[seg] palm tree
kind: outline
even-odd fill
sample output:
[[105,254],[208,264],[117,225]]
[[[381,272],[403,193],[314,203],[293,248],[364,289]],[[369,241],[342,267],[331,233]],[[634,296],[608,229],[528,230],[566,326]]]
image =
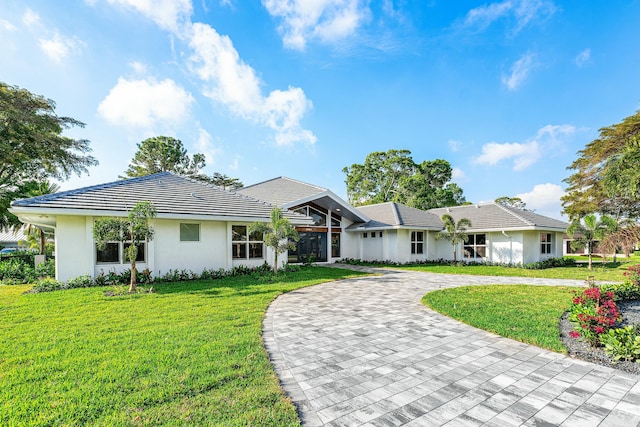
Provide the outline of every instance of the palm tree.
[[456,222],[452,216],[448,214],[443,214],[441,220],[443,223],[444,229],[436,235],[436,239],[444,239],[452,243],[453,249],[453,259],[454,263],[457,262],[457,246],[458,244],[467,240],[467,228],[472,226],[471,221],[466,218],[462,218]]
[[588,260],[588,269],[592,271],[592,255],[595,244],[595,242],[603,239],[608,234],[617,230],[617,222],[611,217],[607,215],[603,215],[599,221],[595,214],[588,214],[583,218],[583,222],[579,219],[573,221],[567,230],[567,235],[574,240],[570,243],[574,249],[587,248]]
[[299,239],[298,233],[288,219],[282,216],[282,210],[276,207],[271,210],[271,223],[258,222],[254,223],[249,226],[249,233],[256,233],[263,234],[265,245],[273,249],[275,255],[274,270],[274,275],[277,275],[278,263],[278,255],[287,251],[295,249],[295,244]]

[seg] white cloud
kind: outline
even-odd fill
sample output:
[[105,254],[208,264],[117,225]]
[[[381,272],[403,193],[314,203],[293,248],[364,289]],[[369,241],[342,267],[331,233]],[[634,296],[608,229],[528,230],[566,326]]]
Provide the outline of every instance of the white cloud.
[[591,52],[589,48],[586,48],[586,49],[579,53],[575,59],[576,64],[579,68],[583,66],[589,62],[591,56]]
[[557,9],[552,1],[540,0],[506,0],[501,2],[497,2],[481,6],[470,10],[465,17],[462,26],[465,28],[471,28],[477,31],[483,31],[493,23],[501,19],[507,19],[511,33],[517,33],[531,22],[552,15]]
[[204,154],[207,165],[213,165],[217,156],[221,153],[220,149],[215,147],[211,136],[205,129],[199,128],[199,136],[195,146],[198,152]]
[[460,149],[460,141],[450,140],[448,142],[449,147],[452,152],[458,152]]
[[528,52],[515,62],[512,66],[510,75],[502,77],[502,82],[509,90],[513,91],[520,87],[520,86],[527,77],[529,73],[534,66],[534,55]]
[[370,19],[370,12],[367,1],[361,0],[318,0],[314,1],[302,0],[262,0],[262,4],[271,15],[283,19],[279,29],[282,34],[285,47],[300,50],[304,50],[308,41],[316,39],[324,43],[333,43],[352,35],[362,23]]
[[136,74],[138,74],[142,75],[147,74],[148,70],[148,69],[147,65],[142,63],[138,61],[132,61],[129,65],[133,70]]
[[15,25],[14,25],[10,22],[4,19],[0,19],[0,29],[2,29],[6,31],[14,31],[17,29]]
[[480,30],[486,29],[491,23],[500,18],[507,15],[513,8],[513,3],[508,0],[503,2],[480,6],[469,11],[466,16],[463,24],[468,27],[475,27]]
[[454,167],[453,169],[452,167],[452,180],[458,180],[456,181],[464,180],[466,177],[466,175],[462,169]]
[[482,154],[475,159],[474,162],[480,164],[495,165],[503,160],[512,159],[514,160],[513,170],[516,171],[522,170],[534,163],[540,158],[540,152],[538,143],[535,140],[527,143],[507,143],[501,144],[494,142],[486,144],[482,147]]
[[68,38],[62,36],[56,31],[51,38],[42,38],[38,40],[38,44],[45,55],[55,62],[61,63],[71,55],[80,52],[83,43],[76,38]]
[[188,24],[193,11],[191,0],[106,0],[111,4],[132,7],[155,22],[159,26],[164,29],[176,34],[180,34],[184,28],[185,24]]
[[238,155],[236,155],[233,161],[228,167],[230,170],[234,170],[234,171],[239,169],[239,162],[241,157]]
[[41,19],[39,15],[35,12],[29,8],[28,8],[23,15],[22,21],[25,26],[30,29],[33,29],[41,25]]
[[158,123],[179,123],[186,119],[190,112],[190,107],[194,100],[192,96],[172,80],[168,79],[158,82],[153,79],[139,80],[128,80],[121,77],[109,93],[98,106],[98,113],[108,121],[114,124],[138,127],[150,127]]
[[561,198],[565,193],[560,185],[549,183],[535,185],[532,190],[532,191],[515,195],[526,203],[528,209],[534,210],[539,213],[553,217],[559,218],[562,210],[561,203]]
[[264,98],[261,89],[261,82],[253,69],[240,58],[229,37],[218,34],[215,29],[206,24],[196,23],[193,27],[193,34],[189,44],[194,52],[191,58],[193,71],[202,79],[210,85],[204,94],[215,101],[227,106],[230,110],[241,117],[261,123],[276,131],[276,141],[279,146],[301,141],[312,145],[316,140],[315,134],[302,128],[300,122],[306,111],[313,106],[301,89],[290,87],[285,91],[275,90]]
[[572,137],[576,132],[576,128],[572,125],[565,124],[563,125],[547,125],[539,129],[534,137],[527,139],[525,143],[501,143],[491,142],[482,146],[482,154],[474,159],[474,163],[489,165],[493,166],[504,160],[513,159],[513,170],[517,171],[525,169],[539,160],[542,152],[548,152],[554,148],[557,152],[557,147],[562,147],[568,138]]

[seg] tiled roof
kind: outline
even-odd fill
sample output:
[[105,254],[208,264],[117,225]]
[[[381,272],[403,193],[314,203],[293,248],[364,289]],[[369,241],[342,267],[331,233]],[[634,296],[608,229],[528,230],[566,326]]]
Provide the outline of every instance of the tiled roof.
[[[149,201],[154,204],[159,214],[227,217],[244,218],[269,218],[273,205],[237,193],[226,191],[217,187],[167,172],[163,172],[138,178],[124,180],[42,196],[14,201],[11,207],[22,208],[35,208],[61,210],[118,211],[127,211],[140,201]],[[304,222],[307,217],[290,211],[284,211],[285,216],[297,222]]]
[[279,177],[273,179],[239,189],[237,192],[256,199],[265,201],[271,204],[281,206],[298,200],[307,198],[314,195],[326,192],[326,188],[321,187],[284,177]]
[[487,204],[467,205],[445,208],[430,209],[428,212],[437,215],[439,219],[443,214],[449,214],[457,221],[462,218],[466,218],[470,220],[472,225],[468,230],[503,229],[520,229],[527,228],[564,230],[569,226],[566,222],[538,214],[531,211],[508,207],[493,203],[485,203]]
[[356,208],[372,220],[365,224],[354,224],[349,228],[376,228],[405,226],[410,227],[427,228],[435,230],[442,230],[442,224],[438,216],[425,211],[393,202],[389,202],[380,204],[361,206]]

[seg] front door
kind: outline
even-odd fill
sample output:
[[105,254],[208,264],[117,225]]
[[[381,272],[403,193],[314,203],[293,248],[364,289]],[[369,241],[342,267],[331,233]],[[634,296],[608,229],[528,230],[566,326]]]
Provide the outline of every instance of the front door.
[[296,245],[296,250],[289,250],[289,262],[327,262],[327,232],[298,232],[300,238]]

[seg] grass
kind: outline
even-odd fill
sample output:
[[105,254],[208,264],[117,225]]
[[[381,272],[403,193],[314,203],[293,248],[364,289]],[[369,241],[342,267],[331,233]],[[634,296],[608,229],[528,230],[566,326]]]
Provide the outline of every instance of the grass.
[[109,297],[103,295],[108,288],[93,288],[24,295],[31,285],[0,286],[0,425],[19,426],[88,425],[92,426],[183,425],[300,425],[294,408],[282,392],[261,341],[261,324],[266,307],[279,294],[310,285],[357,275],[356,272],[311,266],[272,281],[246,276],[220,280],[156,284],[156,293]]
[[460,265],[456,266],[452,265],[432,264],[400,266],[393,268],[399,268],[417,271],[452,274],[463,274],[487,276],[503,276],[541,278],[555,278],[584,280],[589,276],[594,276],[595,280],[614,282],[624,282],[624,272],[630,266],[640,263],[640,257],[632,257],[623,263],[607,263],[604,267],[598,264],[594,265],[593,271],[588,269],[585,263],[570,267],[563,267],[551,268],[540,270],[533,270],[521,268],[487,265]]
[[423,298],[423,303],[436,311],[475,327],[522,342],[566,354],[566,349],[560,340],[558,324],[561,316],[571,304],[574,290],[582,288],[522,285],[490,285],[461,287],[436,291],[426,294]]

